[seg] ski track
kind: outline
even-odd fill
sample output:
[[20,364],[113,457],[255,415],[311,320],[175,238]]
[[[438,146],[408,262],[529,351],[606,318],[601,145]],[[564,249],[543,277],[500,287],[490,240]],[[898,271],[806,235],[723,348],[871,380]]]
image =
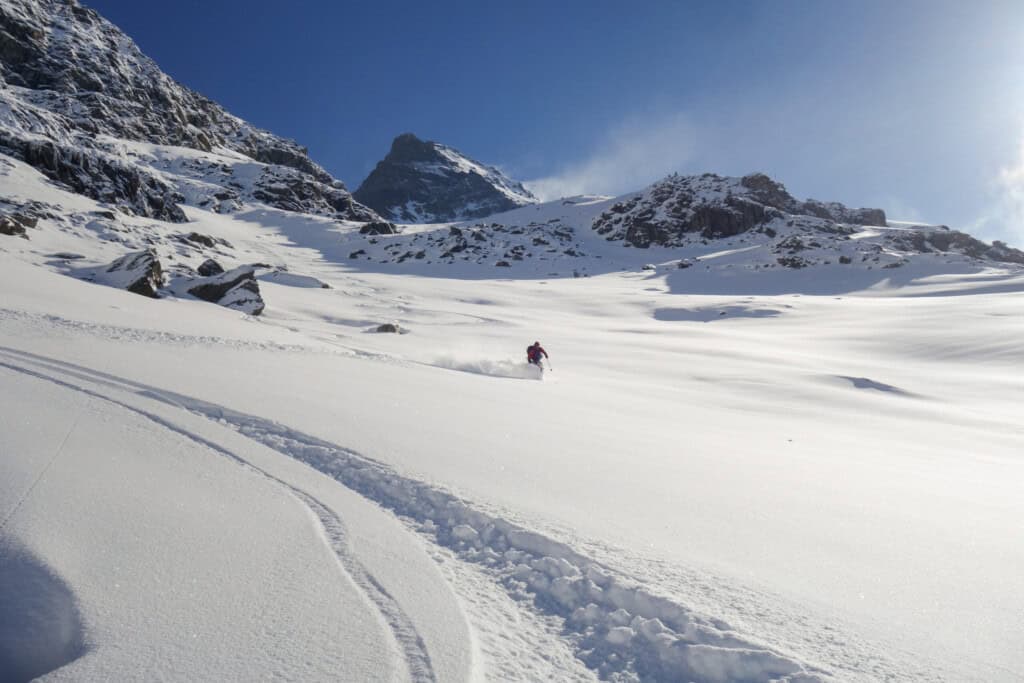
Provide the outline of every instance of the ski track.
[[[231,427],[252,440],[309,465],[401,517],[438,544],[451,550],[458,559],[481,566],[518,604],[531,605],[544,616],[562,619],[562,635],[580,659],[603,679],[614,681],[691,681],[695,683],[749,682],[808,683],[831,680],[830,673],[745,638],[720,620],[704,617],[681,605],[652,593],[557,541],[481,511],[439,487],[402,476],[387,466],[350,450],[268,420],[77,365],[1,346],[0,353],[9,360],[1,365],[123,406],[229,457],[247,467],[254,467],[238,456],[198,436],[189,433],[162,418],[46,372],[120,390],[174,406]],[[380,610],[404,655],[413,680],[434,680],[429,658],[417,633],[400,608],[347,551],[343,523],[317,500],[258,468],[252,468],[290,490],[317,516],[340,564]],[[28,370],[17,363],[27,363],[41,370]]]
[[[353,582],[376,607],[394,639],[398,650],[402,654],[409,681],[416,683],[433,683],[436,679],[425,644],[412,622],[399,605],[352,553],[347,540],[348,535],[343,521],[336,513],[313,496],[260,468],[216,443],[193,433],[153,413],[110,397],[98,391],[5,361],[0,360],[1,367],[64,387],[113,404],[142,416],[171,431],[234,461],[241,466],[257,473],[283,488],[308,510],[317,524],[341,571]],[[40,367],[83,380],[121,390],[128,388],[114,381],[88,376],[87,372],[70,372],[59,367],[59,361],[42,362],[37,359],[31,362]],[[17,357],[24,353],[0,347],[0,354]],[[129,389],[134,393],[171,403],[152,393]]]
[[285,344],[270,342],[255,342],[247,340],[212,336],[199,336],[143,329],[116,326],[80,321],[49,314],[33,313],[9,309],[0,308],[0,321],[5,323],[14,322],[41,325],[71,335],[88,334],[105,339],[118,341],[167,344],[184,347],[225,347],[266,351],[294,351],[306,353],[319,351],[309,346]]

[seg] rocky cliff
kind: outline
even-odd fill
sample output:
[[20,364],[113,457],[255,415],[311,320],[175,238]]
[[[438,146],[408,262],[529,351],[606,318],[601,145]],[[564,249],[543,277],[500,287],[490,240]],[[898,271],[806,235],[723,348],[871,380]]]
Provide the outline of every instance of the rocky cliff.
[[433,223],[484,217],[536,202],[536,198],[521,184],[509,178],[495,168],[486,166],[467,157],[456,150],[435,142],[421,140],[410,132],[395,138],[390,151],[355,192],[355,198],[390,220],[411,223]]

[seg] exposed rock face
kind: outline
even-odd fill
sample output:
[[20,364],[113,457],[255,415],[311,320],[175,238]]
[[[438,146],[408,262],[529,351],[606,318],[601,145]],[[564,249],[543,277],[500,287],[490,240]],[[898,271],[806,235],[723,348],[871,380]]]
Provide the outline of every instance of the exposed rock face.
[[366,224],[359,229],[360,234],[369,235],[380,235],[397,234],[397,230],[393,224],[383,221],[375,221]]
[[208,259],[198,266],[197,271],[200,276],[207,277],[221,274],[225,272],[222,266],[216,261],[212,259]]
[[819,217],[839,223],[858,225],[881,226],[887,226],[885,213],[881,209],[861,208],[853,209],[836,202],[823,203],[809,198],[800,208],[800,213]]
[[704,174],[697,176],[671,176],[655,184],[643,192],[615,204],[595,219],[592,227],[610,241],[621,240],[632,246],[644,248],[654,245],[665,246],[680,246],[695,239],[708,240],[734,236],[757,229],[772,230],[771,225],[774,221],[795,222],[818,227],[827,232],[843,231],[842,225],[885,225],[885,215],[880,209],[850,209],[838,203],[800,202],[790,195],[781,184],[762,174],[754,174],[739,178],[722,177],[714,174]]
[[0,215],[0,234],[11,236],[19,236],[27,238],[27,232],[26,228],[34,228],[37,224],[37,219],[28,215],[17,213],[6,215]]
[[519,183],[510,179],[495,168],[483,165],[444,145],[419,139],[410,132],[395,138],[390,151],[363,182],[354,195],[358,201],[372,208],[389,220],[411,223],[430,223],[479,218],[536,202],[536,198]]
[[252,266],[243,266],[220,274],[195,280],[189,283],[187,292],[198,298],[227,307],[236,309],[251,315],[259,315],[265,307]]
[[994,261],[1024,264],[1024,251],[1013,248],[998,240],[989,245],[963,232],[944,229],[917,231],[898,236],[893,239],[893,245],[900,249],[922,253],[957,253],[978,259],[986,259]]
[[97,283],[124,289],[134,293],[153,298],[159,298],[158,290],[163,286],[163,269],[155,251],[151,249],[143,251],[130,253],[117,259],[106,267],[96,270],[91,279]]
[[178,204],[187,201],[180,188],[170,186],[152,169],[117,147],[117,139],[209,151],[221,147],[268,165],[251,187],[232,180],[231,169],[219,169],[223,189],[213,191],[220,210],[234,206],[238,198],[246,196],[286,210],[311,212],[356,221],[378,220],[374,212],[354,202],[343,184],[309,159],[305,148],[247,124],[207,98],[173,81],[120,30],[75,0],[0,0],[0,152],[20,158],[69,189],[136,214],[179,223],[186,219]]
[[587,249],[579,240],[574,228],[556,218],[545,222],[527,221],[508,224],[482,222],[468,223],[430,231],[414,231],[409,234],[367,234],[359,235],[367,241],[348,255],[350,259],[367,259],[370,251],[376,252],[372,257],[372,261],[401,263],[412,261],[431,263],[470,263],[509,267],[515,263],[538,261],[561,261],[588,257]]

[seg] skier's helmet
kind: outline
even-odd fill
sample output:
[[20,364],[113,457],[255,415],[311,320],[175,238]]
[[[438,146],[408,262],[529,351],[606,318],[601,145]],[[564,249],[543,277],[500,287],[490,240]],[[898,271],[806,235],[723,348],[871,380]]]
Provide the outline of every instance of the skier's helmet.
[[535,341],[534,344],[534,346],[540,346],[540,342],[539,341]]

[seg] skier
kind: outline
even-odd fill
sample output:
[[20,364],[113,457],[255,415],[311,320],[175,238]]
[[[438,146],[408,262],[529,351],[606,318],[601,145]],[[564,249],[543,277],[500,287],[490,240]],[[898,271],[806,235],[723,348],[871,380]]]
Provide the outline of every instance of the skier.
[[527,355],[528,363],[536,365],[539,367],[543,367],[541,363],[542,358],[548,358],[548,355],[541,345],[539,341],[535,341],[532,345],[527,348]]

